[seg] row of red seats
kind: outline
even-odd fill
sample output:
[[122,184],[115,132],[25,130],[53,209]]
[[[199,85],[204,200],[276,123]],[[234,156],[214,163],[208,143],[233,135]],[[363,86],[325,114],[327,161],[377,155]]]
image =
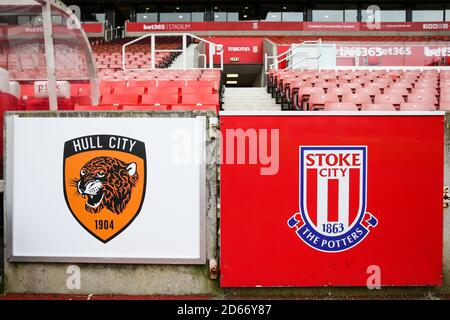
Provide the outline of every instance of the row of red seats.
[[213,80],[220,81],[221,74],[219,70],[196,70],[182,71],[166,69],[146,70],[120,70],[104,69],[100,69],[98,73],[100,79],[107,80],[169,80]]
[[290,109],[304,109],[304,100],[314,93],[319,94],[335,94],[341,97],[345,94],[369,95],[373,101],[376,95],[393,96],[400,96],[400,100],[396,98],[399,104],[403,102],[417,102],[426,101],[438,106],[442,90],[450,86],[450,72],[434,70],[421,71],[417,70],[409,70],[405,71],[399,70],[392,71],[380,70],[375,71],[363,70],[354,71],[336,70],[329,70],[322,72],[307,70],[286,71],[270,71],[268,77],[268,91],[284,107],[286,103]]
[[[79,110],[127,110],[131,108],[138,110],[209,110],[219,111],[219,98],[218,94],[208,94],[204,95],[198,94],[188,94],[180,96],[178,94],[170,95],[166,94],[156,95],[137,95],[133,94],[121,95],[110,94],[101,96],[100,102],[99,106],[93,106],[89,96],[83,96],[73,97],[69,99],[65,98],[58,98],[58,109],[62,111]],[[25,97],[22,99],[18,99],[10,95],[1,94],[2,103],[6,105],[11,106],[11,110],[24,111],[44,111],[49,109],[49,103],[48,98]]]
[[[157,78],[145,80],[141,79],[100,80],[100,95],[103,96],[101,103],[122,105],[126,103],[140,105],[160,105],[168,110],[173,105],[182,104],[195,109],[205,106],[219,110],[221,90],[221,75],[219,70],[191,70],[187,71],[167,70],[155,70],[150,73]],[[81,82],[77,81],[69,84],[60,95],[67,98],[58,98],[59,110],[73,110],[76,105],[91,106],[91,86],[89,82]],[[17,83],[18,110],[48,110],[48,99],[35,97],[35,86],[34,82]],[[196,79],[205,76],[203,80]],[[110,99],[119,99],[114,102]],[[165,95],[169,97],[160,97]]]
[[75,105],[74,108],[75,111],[115,111],[119,110],[128,111],[169,111],[167,110],[176,111],[188,111],[192,110],[199,111],[213,111],[217,112],[217,108],[212,105],[203,105],[199,106],[195,105],[189,105],[177,104],[171,106],[163,105],[159,106],[143,105],[101,105],[97,106],[81,105]]
[[[100,44],[93,47],[94,56],[99,70],[109,69],[110,70],[117,70],[122,69],[122,46],[125,41],[116,41],[116,42]],[[150,45],[147,43],[137,43],[127,47],[125,55],[127,68],[146,68],[150,67]],[[159,67],[167,67],[177,55],[175,52],[157,52],[155,55],[155,65]],[[174,41],[168,38],[168,43],[158,44],[157,49],[164,50],[170,50],[179,49],[180,47],[179,41]]]
[[[390,112],[399,110],[400,111],[435,111],[435,108],[431,107],[430,104],[418,103],[401,103],[399,108],[396,108],[393,104],[387,103],[371,103],[363,104],[359,107],[355,103],[349,102],[326,102],[323,109],[325,111],[374,111],[383,112],[387,111]],[[450,104],[448,104],[440,110],[450,110]]]
[[[171,110],[174,106],[179,107],[185,107],[187,110],[192,109],[202,109],[219,111],[219,95],[210,93],[206,94],[185,94],[181,96],[177,94],[152,94],[148,95],[130,94],[110,94],[101,96],[100,106],[115,106],[119,107],[128,106],[146,106],[155,107],[167,110]],[[82,97],[78,97],[76,106],[83,105]]]
[[450,96],[445,96],[439,103],[435,95],[408,95],[406,99],[399,93],[393,92],[382,94],[376,94],[373,98],[367,93],[363,91],[354,93],[343,94],[340,98],[336,93],[323,93],[322,88],[314,88],[317,89],[317,93],[303,92],[302,99],[302,110],[313,110],[322,109],[329,103],[349,103],[361,109],[364,105],[379,104],[387,104],[401,110],[408,109],[419,109],[429,111],[436,110],[437,106],[441,110],[450,110]]
[[214,80],[160,80],[154,79],[156,80],[131,80],[123,81],[117,80],[102,80],[100,83],[100,87],[120,88],[135,87],[180,87],[210,87],[216,90],[219,88],[220,83],[220,79]]
[[[155,95],[170,94],[174,95],[195,94],[213,94],[219,92],[213,87],[206,86],[204,87],[196,87],[192,86],[182,87],[173,87],[169,86],[155,87],[150,86],[148,87],[108,87],[100,86],[100,94],[103,95],[111,94],[118,95],[130,94],[145,95]],[[90,94],[90,88],[85,88],[87,89],[80,88],[77,94],[77,96]]]

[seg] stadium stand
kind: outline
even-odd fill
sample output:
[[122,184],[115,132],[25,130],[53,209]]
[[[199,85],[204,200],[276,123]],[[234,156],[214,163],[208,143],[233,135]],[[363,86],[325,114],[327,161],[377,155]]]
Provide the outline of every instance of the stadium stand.
[[[58,109],[62,110],[121,109],[125,106],[129,108],[142,106],[151,107],[157,104],[163,104],[169,111],[172,105],[183,106],[195,106],[195,108],[211,108],[218,111],[220,106],[220,97],[222,92],[221,79],[221,74],[219,70],[171,70],[167,69],[180,52],[156,52],[156,69],[150,70],[151,60],[150,47],[148,43],[138,43],[127,47],[125,55],[125,71],[123,67],[122,45],[130,41],[129,37],[112,41],[95,41],[91,42],[100,84],[100,106],[93,106],[90,98],[91,88],[88,81],[80,80],[80,75],[87,74],[86,62],[81,53],[66,46],[55,47],[56,77],[57,81],[69,81],[70,93],[65,97],[58,96]],[[11,82],[11,91],[16,98],[10,97],[9,89],[2,88],[2,103],[6,103],[15,110],[48,110],[49,98],[36,96],[35,82],[41,80],[46,73],[44,44],[39,42],[27,49],[20,46],[8,48],[0,53],[0,63],[9,73],[7,82],[11,79],[16,81]],[[179,49],[181,45],[177,40],[170,37],[158,39],[157,50],[168,50]],[[178,98],[166,100],[157,98],[161,95],[166,93],[175,94]],[[194,94],[201,95],[201,99],[193,103],[190,97]],[[187,98],[182,97],[189,94]]]
[[[221,86],[220,71],[212,70],[194,71],[172,71],[166,70],[162,71],[145,71],[145,78],[148,80],[136,80],[144,78],[133,72],[131,77],[115,78],[115,80],[106,79],[100,80],[101,95],[102,93],[101,106],[116,105],[120,111],[125,105],[129,111],[134,105],[139,111],[143,106],[150,107],[158,107],[169,110],[176,104],[178,109],[183,106],[189,109],[189,106],[196,109],[200,108],[219,110],[220,104]],[[78,110],[81,105],[87,108],[86,101],[89,105],[89,90],[84,91],[81,86],[75,93],[76,97],[75,109]],[[96,109],[93,105],[91,109]],[[194,95],[197,100],[193,99]]]
[[325,104],[342,103],[353,103],[362,111],[368,110],[367,106],[373,104],[378,105],[369,109],[391,109],[384,104],[392,105],[399,110],[423,110],[427,111],[447,107],[450,79],[450,70],[444,70],[371,70],[355,70],[271,70],[268,75],[268,85],[267,89],[278,102],[287,105],[287,109],[294,110],[311,110],[324,109]]
[[[122,70],[123,64],[122,45],[131,40],[126,38],[109,43],[100,43],[93,46],[92,48],[96,62],[100,77],[107,77],[114,73],[115,71]],[[151,63],[150,48],[149,43],[138,43],[127,48],[125,59],[125,65],[126,69],[139,69],[150,68]],[[170,65],[176,57],[178,53],[168,52],[157,52],[155,64],[158,68],[164,68]],[[180,49],[180,44],[176,42],[171,42],[169,37],[167,38],[164,43],[158,43],[158,50]]]
[[[0,68],[0,129],[3,133],[4,119],[4,113],[7,111],[12,111],[19,110],[20,105],[18,97],[20,90],[17,82],[10,82],[10,76],[7,70]],[[0,150],[3,150],[3,139],[0,139]],[[1,163],[3,163],[3,152],[1,151],[0,158]],[[0,171],[0,176],[3,176],[3,166],[1,166]]]

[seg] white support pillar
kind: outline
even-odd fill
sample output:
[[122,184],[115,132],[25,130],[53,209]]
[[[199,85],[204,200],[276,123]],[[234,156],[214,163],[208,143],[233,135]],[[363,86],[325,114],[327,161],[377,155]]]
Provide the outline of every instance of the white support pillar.
[[47,75],[48,87],[49,103],[49,107],[51,111],[58,111],[57,98],[56,86],[55,67],[55,62],[54,47],[52,26],[51,11],[51,6],[50,2],[46,1],[42,6],[43,25],[44,37],[45,50],[46,62]]
[[209,68],[212,69],[213,67],[213,63],[214,53],[216,49],[215,47],[216,47],[215,45],[211,44],[209,46]]
[[220,45],[220,54],[221,62],[221,66],[220,70],[223,71],[224,63],[224,58],[223,45]]
[[151,69],[155,69],[156,61],[156,54],[155,49],[156,51],[155,37],[153,34],[151,37]]
[[183,34],[182,39],[182,52],[183,70],[185,71],[187,67],[187,35],[185,34]]

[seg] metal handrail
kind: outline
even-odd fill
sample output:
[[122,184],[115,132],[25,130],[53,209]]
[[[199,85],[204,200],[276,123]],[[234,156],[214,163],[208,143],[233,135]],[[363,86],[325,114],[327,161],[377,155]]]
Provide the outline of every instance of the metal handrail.
[[[267,67],[272,70],[275,66],[275,69],[278,69],[278,64],[291,58],[296,55],[302,53],[300,52],[296,52],[292,54],[293,51],[298,48],[305,45],[316,44],[320,45],[319,46],[320,54],[321,57],[321,47],[322,41],[323,40],[320,39],[316,40],[311,40],[305,41],[299,44],[295,44],[288,50],[276,56],[268,56],[266,53],[265,60],[265,70],[267,73]],[[268,65],[267,61],[270,59],[275,60],[272,64]],[[286,56],[282,59],[278,59],[284,55],[285,55]]]
[[303,62],[303,61],[317,59],[318,63],[317,69],[318,68],[320,71],[320,59],[322,55],[322,52],[321,39],[319,39],[318,44],[318,55],[313,57],[306,57],[296,62],[296,63],[286,67],[284,70],[292,69],[296,66]]
[[[192,39],[196,39],[202,42],[209,44],[209,69],[218,69],[214,68],[214,64],[213,57],[218,54],[221,58],[221,65],[220,70],[223,70],[224,61],[223,52],[223,44],[217,44],[189,33],[149,33],[127,43],[122,46],[122,70],[152,70],[156,69],[155,60],[156,62],[156,52],[180,52],[184,53],[183,62],[183,70],[202,69],[208,69],[206,68],[187,68],[186,54],[187,44],[187,37],[191,37]],[[148,68],[126,68],[126,47],[133,44],[138,42],[149,37],[151,38],[151,66]],[[168,49],[160,50],[156,49],[156,37],[182,37],[183,42],[182,49]],[[216,47],[220,49],[219,53],[215,52]]]
[[199,53],[198,56],[199,58],[202,57],[204,58],[204,69],[206,69],[207,63],[207,58],[206,54],[203,54]]
[[[294,64],[289,66],[282,70],[287,70],[292,68],[296,66],[302,62],[308,60],[317,59],[319,62],[319,60],[321,56],[321,54],[320,54],[316,57],[306,57],[298,61]],[[320,66],[318,66],[318,69],[320,69]]]
[[[112,25],[110,28],[105,30],[105,40],[108,41],[117,39],[122,37],[124,32],[121,26],[114,28]],[[108,39],[108,32],[110,33],[110,37]],[[119,35],[119,31],[121,31],[120,37]]]

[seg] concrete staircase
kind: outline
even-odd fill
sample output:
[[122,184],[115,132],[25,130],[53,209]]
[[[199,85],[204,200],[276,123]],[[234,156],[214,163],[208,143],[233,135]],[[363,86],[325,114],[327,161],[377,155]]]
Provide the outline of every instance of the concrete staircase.
[[[195,64],[195,50],[198,44],[190,44],[186,49],[186,67],[189,68],[193,68],[195,67],[194,62]],[[183,59],[184,53],[181,53],[172,63],[169,67],[168,69],[182,69],[183,67]]]
[[224,111],[281,111],[281,106],[275,103],[275,98],[274,100],[268,92],[267,94],[266,88],[256,87],[226,87],[224,94],[223,103],[223,107]]

